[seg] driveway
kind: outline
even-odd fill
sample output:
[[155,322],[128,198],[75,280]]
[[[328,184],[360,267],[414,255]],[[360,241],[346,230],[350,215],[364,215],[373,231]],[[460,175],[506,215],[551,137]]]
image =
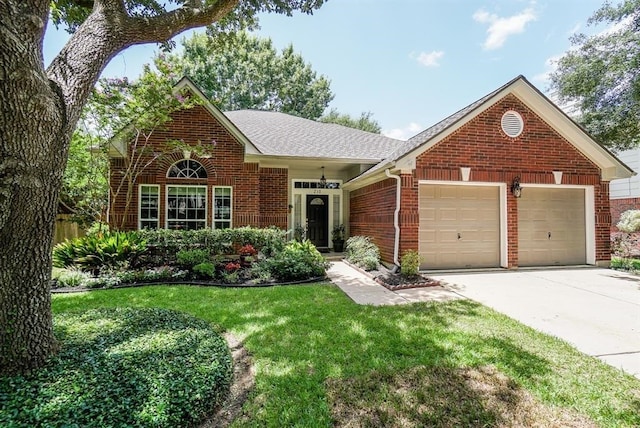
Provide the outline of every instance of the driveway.
[[441,281],[461,295],[490,307],[536,329],[560,338],[576,346],[580,351],[598,358],[635,376],[640,378],[640,277],[613,270],[593,268],[575,268],[569,269],[527,270],[474,273],[435,274],[431,276]]

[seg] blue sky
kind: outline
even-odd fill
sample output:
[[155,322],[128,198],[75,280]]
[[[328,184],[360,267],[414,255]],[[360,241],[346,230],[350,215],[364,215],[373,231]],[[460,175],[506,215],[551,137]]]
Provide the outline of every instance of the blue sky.
[[[371,111],[387,135],[402,139],[409,138],[521,74],[544,92],[548,86],[546,75],[552,69],[551,61],[571,48],[569,37],[576,32],[594,33],[595,29],[586,26],[587,20],[602,4],[602,0],[330,0],[311,16],[297,14],[292,17],[273,15],[262,15],[259,35],[271,38],[278,49],[291,44],[317,72],[329,77],[335,97],[329,107],[358,117],[362,111]],[[102,75],[137,77],[143,64],[151,62],[156,45],[131,47],[113,59]],[[45,65],[59,51],[66,39],[64,31],[56,31],[51,25],[45,38]]]

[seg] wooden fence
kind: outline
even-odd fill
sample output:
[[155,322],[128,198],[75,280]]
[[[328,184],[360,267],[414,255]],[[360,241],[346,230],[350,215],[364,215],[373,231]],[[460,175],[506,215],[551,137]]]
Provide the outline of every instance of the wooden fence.
[[85,235],[84,230],[81,229],[78,224],[70,220],[72,215],[68,214],[58,214],[56,218],[55,230],[54,235],[54,245],[64,241],[67,239],[72,239],[83,236]]

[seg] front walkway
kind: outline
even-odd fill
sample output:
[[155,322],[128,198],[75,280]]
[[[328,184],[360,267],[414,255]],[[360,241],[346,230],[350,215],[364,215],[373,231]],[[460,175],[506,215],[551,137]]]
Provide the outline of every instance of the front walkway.
[[430,301],[443,301],[464,298],[454,292],[439,286],[392,291],[379,284],[363,273],[341,261],[333,261],[327,273],[332,282],[342,289],[355,303],[365,305],[369,304],[374,306],[403,304]]

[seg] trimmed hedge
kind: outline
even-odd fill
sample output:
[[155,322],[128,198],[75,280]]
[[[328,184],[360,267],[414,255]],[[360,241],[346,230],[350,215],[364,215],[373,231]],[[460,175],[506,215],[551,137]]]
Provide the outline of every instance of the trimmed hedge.
[[0,426],[21,427],[47,426],[84,427],[164,427],[193,426],[221,405],[228,393],[233,375],[231,354],[223,338],[218,335],[208,323],[185,314],[169,310],[120,308],[91,310],[81,313],[54,314],[54,328],[62,349],[44,368],[31,375],[0,378]]

